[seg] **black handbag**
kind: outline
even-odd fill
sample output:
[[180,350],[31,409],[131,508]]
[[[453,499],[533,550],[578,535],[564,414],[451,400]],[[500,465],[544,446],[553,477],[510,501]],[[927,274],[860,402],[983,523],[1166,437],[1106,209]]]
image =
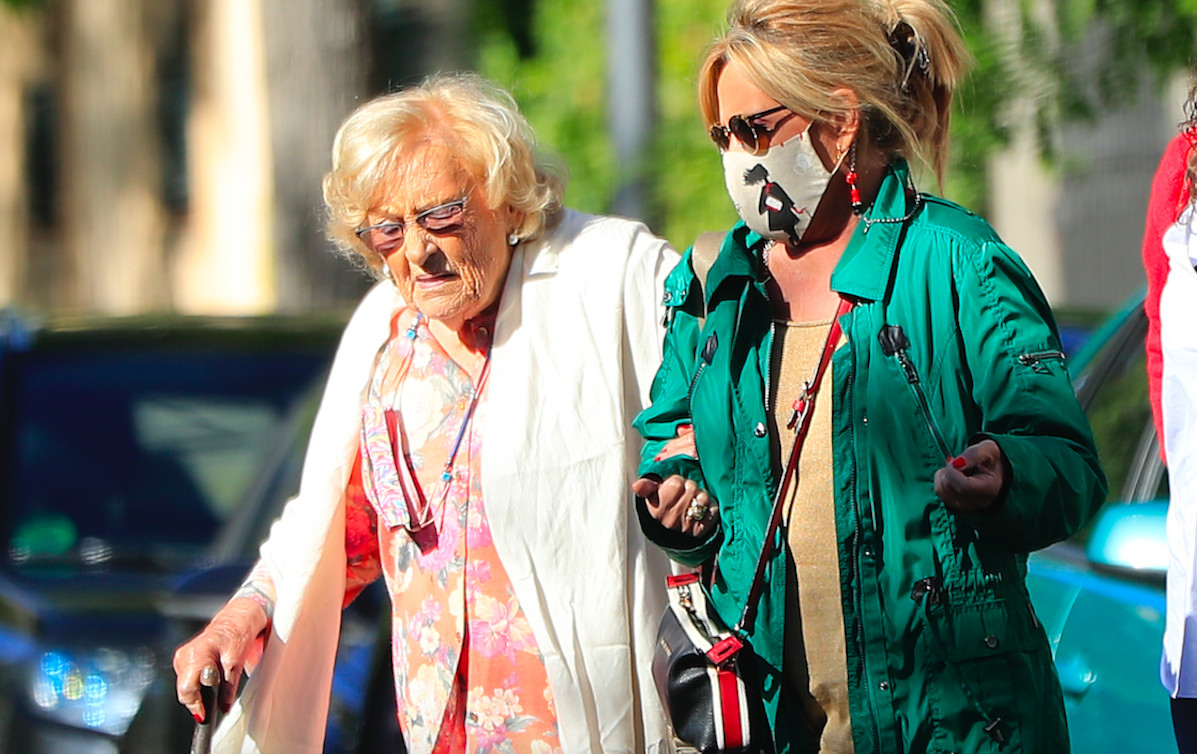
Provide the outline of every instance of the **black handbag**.
[[842,300],[834,319],[818,365],[794,405],[789,427],[796,431],[784,474],[776,491],[770,517],[744,609],[735,628],[728,628],[710,603],[707,591],[698,572],[671,576],[667,580],[668,606],[660,621],[652,666],[655,684],[677,738],[705,754],[742,754],[772,751],[772,741],[756,675],[756,658],[745,638],[745,631],[753,624],[767,566],[782,517],[783,504],[790,482],[796,475],[801,449],[810,425],[815,395],[842,333],[838,319],[851,307],[847,300]]
[[726,628],[707,600],[706,592],[697,573],[668,577],[669,605],[660,622],[652,669],[657,688],[677,737],[702,753],[759,751],[769,739],[757,684],[753,682],[754,658],[751,650],[737,634]]

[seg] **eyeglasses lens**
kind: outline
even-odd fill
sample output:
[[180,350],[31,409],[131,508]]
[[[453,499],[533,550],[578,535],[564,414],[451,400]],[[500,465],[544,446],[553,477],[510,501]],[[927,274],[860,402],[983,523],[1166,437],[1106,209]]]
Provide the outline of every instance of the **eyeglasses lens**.
[[435,232],[452,230],[461,226],[464,206],[463,202],[455,202],[427,210],[416,217],[417,224],[429,231]]
[[385,256],[389,254],[402,245],[404,234],[404,225],[400,222],[391,222],[370,227],[359,232],[359,237],[367,247],[376,252]]
[[[417,215],[414,219],[415,223],[426,230],[436,233],[447,233],[459,229],[463,224],[465,200],[459,200],[431,208]],[[369,249],[384,256],[392,253],[403,244],[405,233],[405,225],[403,221],[394,221],[379,224],[358,230],[357,235]]]

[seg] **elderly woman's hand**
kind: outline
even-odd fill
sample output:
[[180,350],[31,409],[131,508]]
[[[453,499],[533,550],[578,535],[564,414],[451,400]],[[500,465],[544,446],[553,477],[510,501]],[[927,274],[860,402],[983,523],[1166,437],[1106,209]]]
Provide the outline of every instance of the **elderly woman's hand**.
[[993,440],[986,439],[965,449],[963,453],[947,462],[935,475],[935,492],[951,511],[958,513],[982,513],[991,509],[998,500],[1007,482],[1010,471],[999,447]]
[[704,536],[716,525],[718,518],[718,505],[705,490],[699,488],[696,482],[673,474],[663,481],[649,477],[643,477],[633,482],[632,489],[635,494],[645,499],[650,515],[668,529],[697,537]]
[[269,620],[263,607],[256,601],[246,598],[233,598],[212,619],[202,632],[176,650],[173,663],[177,678],[176,690],[178,701],[187,708],[199,723],[206,719],[200,693],[200,677],[205,668],[212,667],[217,669],[221,680],[218,701],[221,711],[227,711],[232,705],[247,658],[256,640],[267,628]]
[[696,441],[693,426],[688,424],[678,425],[677,436],[673,439],[668,441],[657,454],[654,460],[658,461],[678,455],[688,456],[697,459]]

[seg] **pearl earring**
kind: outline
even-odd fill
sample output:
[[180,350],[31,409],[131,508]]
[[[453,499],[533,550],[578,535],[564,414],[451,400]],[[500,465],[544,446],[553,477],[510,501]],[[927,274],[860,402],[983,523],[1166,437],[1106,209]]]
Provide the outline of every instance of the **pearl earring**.
[[514,246],[518,244],[520,240],[519,236],[513,233],[508,236],[508,242],[510,246]]

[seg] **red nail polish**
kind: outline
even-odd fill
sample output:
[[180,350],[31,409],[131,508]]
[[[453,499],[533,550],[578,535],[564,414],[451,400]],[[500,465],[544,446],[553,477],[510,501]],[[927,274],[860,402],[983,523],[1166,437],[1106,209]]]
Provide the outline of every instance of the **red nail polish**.
[[193,717],[196,723],[201,724],[203,723],[203,719],[199,714],[193,713]]
[[962,457],[956,457],[951,462],[953,466],[957,469],[963,469],[967,465],[967,461]]

